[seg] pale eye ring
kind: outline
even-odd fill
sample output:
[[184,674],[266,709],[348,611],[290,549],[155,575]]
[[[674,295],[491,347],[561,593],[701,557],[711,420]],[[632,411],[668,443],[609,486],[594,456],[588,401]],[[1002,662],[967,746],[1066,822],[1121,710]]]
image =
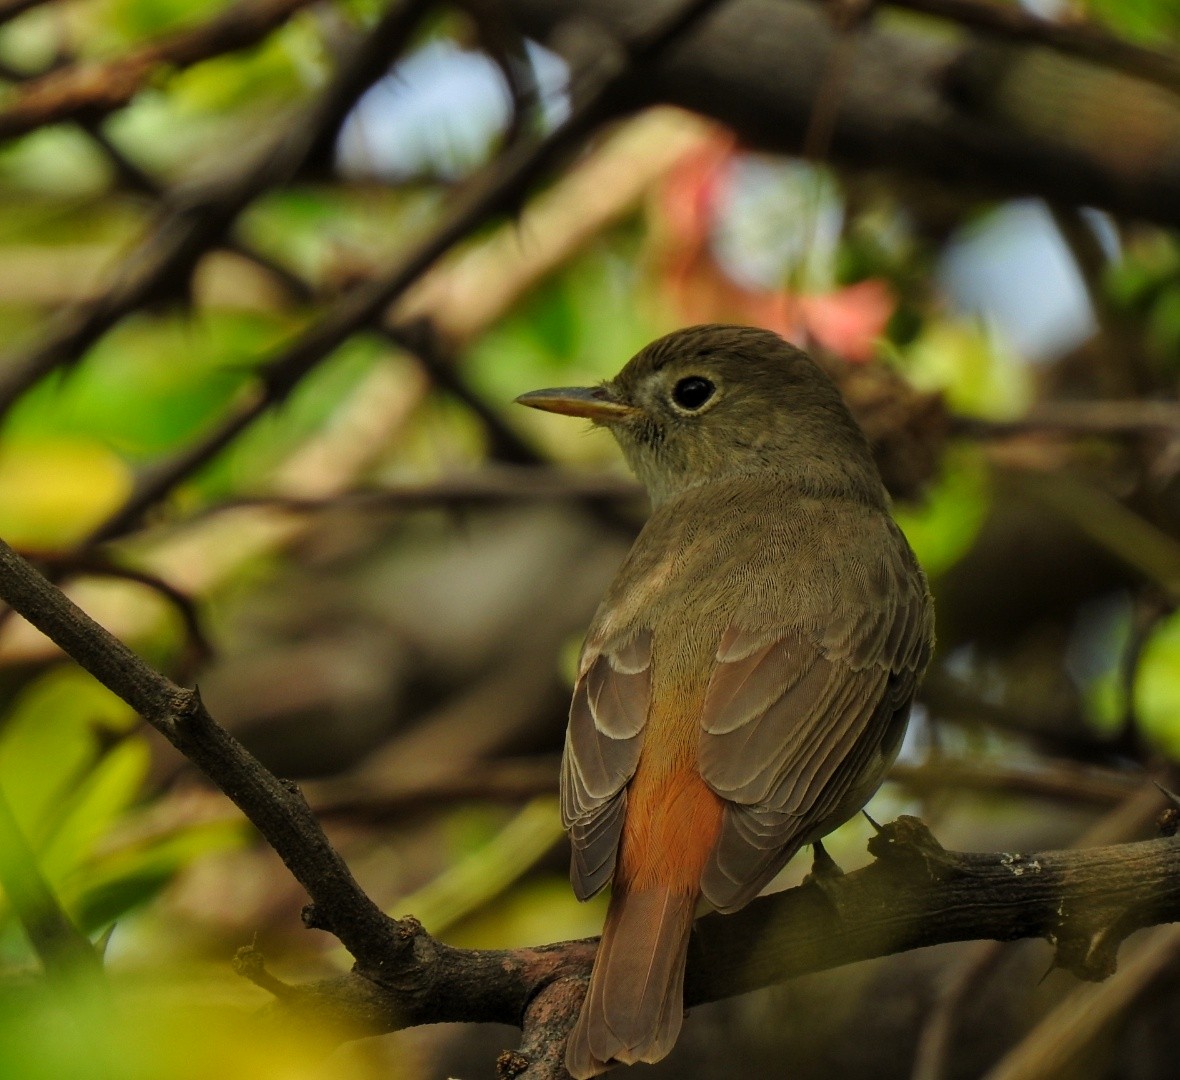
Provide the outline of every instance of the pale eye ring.
[[672,396],[674,402],[680,407],[689,411],[694,411],[699,409],[711,399],[715,391],[715,385],[709,380],[700,376],[689,376],[679,380],[673,389]]

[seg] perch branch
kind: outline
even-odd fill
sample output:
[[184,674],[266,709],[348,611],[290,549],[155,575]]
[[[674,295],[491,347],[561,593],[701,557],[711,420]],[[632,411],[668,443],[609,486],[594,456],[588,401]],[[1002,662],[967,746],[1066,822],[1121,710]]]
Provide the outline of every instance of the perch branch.
[[[331,930],[358,960],[353,974],[285,992],[282,1009],[326,1011],[366,1031],[448,1020],[524,1023],[526,1048],[513,1058],[515,1072],[539,1077],[558,1075],[546,1065],[567,1032],[593,957],[593,941],[505,951],[458,950],[433,940],[413,919],[391,920],[366,896],[329,843],[298,789],[275,778],[210,717],[196,691],[185,690],[158,674],[93,620],[0,540],[0,597],[128,703],[203,771],[251,820],[312,898],[307,925]],[[902,818],[869,841],[873,864],[820,886],[809,884],[756,901],[738,915],[700,919],[690,953],[685,1002],[691,1005],[751,990],[801,973],[946,941],[1041,936],[1055,944],[1057,962],[1088,979],[1113,972],[1118,943],[1135,928],[1180,919],[1180,840],[1172,837],[1110,847],[1025,855],[962,853],[944,851],[917,819]]]

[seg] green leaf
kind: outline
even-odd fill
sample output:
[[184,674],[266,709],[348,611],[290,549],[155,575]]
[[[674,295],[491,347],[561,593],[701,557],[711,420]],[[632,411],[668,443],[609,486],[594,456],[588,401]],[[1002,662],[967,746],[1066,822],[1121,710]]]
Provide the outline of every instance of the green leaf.
[[46,876],[55,884],[62,882],[82,864],[138,797],[150,765],[150,753],[146,743],[140,738],[130,738],[110,750],[80,783],[65,795],[60,821],[48,842],[41,849],[41,863]]
[[73,790],[97,758],[100,746],[99,728],[126,732],[137,719],[127,705],[96,682],[90,675],[72,666],[59,666],[30,683],[15,702],[0,733],[0,779],[20,825],[35,847],[47,840],[61,818],[62,810]]
[[1163,752],[1175,760],[1180,760],[1180,611],[1161,622],[1152,633],[1141,654],[1133,691],[1135,714],[1145,735]]
[[63,890],[63,895],[79,927],[88,934],[94,933],[153,898],[182,870],[205,855],[241,847],[249,839],[249,829],[242,820],[225,820],[183,827],[166,835],[103,854],[78,872]]
[[896,505],[893,516],[906,535],[926,573],[933,578],[946,571],[969,551],[987,517],[991,503],[990,476],[985,458],[974,448],[965,446],[950,450],[944,457],[941,476],[920,505]]
[[998,419],[1012,418],[1024,412],[1032,397],[1032,379],[1027,367],[1003,347],[996,337],[968,324],[939,320],[925,323],[917,337],[903,348],[885,346],[907,379],[918,389],[942,392],[952,408],[963,414]]

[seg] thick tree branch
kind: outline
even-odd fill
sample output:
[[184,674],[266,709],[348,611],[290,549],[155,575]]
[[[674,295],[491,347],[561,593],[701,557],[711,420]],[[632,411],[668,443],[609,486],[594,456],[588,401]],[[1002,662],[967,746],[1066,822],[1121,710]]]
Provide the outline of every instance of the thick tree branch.
[[[877,861],[859,871],[763,897],[734,916],[707,916],[697,922],[689,955],[685,1004],[693,1006],[756,989],[807,973],[936,944],[982,938],[1004,941],[1041,936],[1056,946],[1056,961],[1084,979],[1101,979],[1113,972],[1118,944],[1139,927],[1180,919],[1180,841],[1172,837],[1114,846],[1036,854],[945,852],[915,818],[901,818],[869,842]],[[298,989],[299,1001],[283,1000],[283,1010],[311,1008],[347,1021],[353,1030],[372,1033],[420,1023],[453,1020],[492,1020],[523,1025],[526,1035],[520,1051],[502,1058],[501,1075],[558,1076],[538,1059],[562,1044],[579,1005],[593,952],[592,940],[502,952],[463,951],[441,946],[417,927],[415,952],[423,965],[416,978],[375,981],[355,974]]]
[[1114,36],[1097,25],[1076,20],[1059,22],[1041,17],[1023,7],[984,0],[886,0],[885,6],[907,9],[954,22],[962,26],[1019,43],[1047,46],[1064,54],[1077,56],[1140,78],[1150,79],[1172,90],[1180,89],[1180,59],[1174,55],[1138,45]]
[[[986,192],[1035,195],[1171,224],[1180,223],[1180,97],[1148,82],[1050,49],[928,34],[917,28],[880,26],[855,31],[855,52],[832,133],[830,156],[837,163],[899,170]],[[677,104],[729,124],[752,147],[798,154],[806,139],[815,100],[842,35],[820,5],[800,0],[729,0],[695,33],[651,68],[641,101]],[[504,0],[504,9],[526,34],[546,41],[564,21],[576,17],[597,21],[616,34],[666,8],[668,0],[637,6],[629,0]]]

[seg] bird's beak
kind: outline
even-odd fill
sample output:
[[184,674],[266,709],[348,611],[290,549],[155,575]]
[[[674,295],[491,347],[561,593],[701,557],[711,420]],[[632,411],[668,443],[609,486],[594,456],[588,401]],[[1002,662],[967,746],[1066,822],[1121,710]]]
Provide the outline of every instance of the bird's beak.
[[517,403],[549,412],[586,418],[598,423],[609,423],[623,419],[634,414],[637,410],[614,397],[609,387],[589,388],[570,387],[545,389],[523,394],[515,399]]

